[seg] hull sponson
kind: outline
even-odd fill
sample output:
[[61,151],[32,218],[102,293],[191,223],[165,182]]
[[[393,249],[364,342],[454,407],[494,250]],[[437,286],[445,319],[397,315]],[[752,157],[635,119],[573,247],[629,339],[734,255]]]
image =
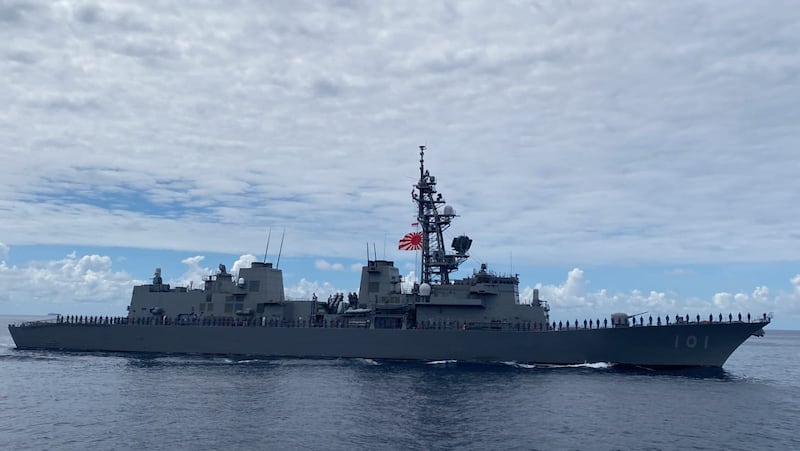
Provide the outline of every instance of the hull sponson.
[[570,330],[537,332],[470,330],[416,330],[341,328],[296,328],[240,326],[39,324],[8,327],[18,349],[43,349],[72,351],[107,352],[165,353],[279,357],[364,358],[410,360],[513,361],[524,363],[569,364],[600,362],[651,367],[681,367],[694,366],[721,367],[737,347],[769,322],[723,323]]

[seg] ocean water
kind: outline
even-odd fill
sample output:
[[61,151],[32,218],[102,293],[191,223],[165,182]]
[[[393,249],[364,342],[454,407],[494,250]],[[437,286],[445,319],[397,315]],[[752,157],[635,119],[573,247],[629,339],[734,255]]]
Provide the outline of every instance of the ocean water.
[[409,363],[351,359],[235,359],[212,357],[69,353],[16,350],[7,329],[8,322],[23,319],[0,316],[0,450],[76,449],[232,450],[247,449],[431,449],[608,450],[617,449],[788,450],[800,448],[800,331],[766,331],[766,337],[752,337],[734,353],[722,370],[655,371],[620,369],[604,363],[559,367],[541,367],[504,362],[477,364],[450,361]]

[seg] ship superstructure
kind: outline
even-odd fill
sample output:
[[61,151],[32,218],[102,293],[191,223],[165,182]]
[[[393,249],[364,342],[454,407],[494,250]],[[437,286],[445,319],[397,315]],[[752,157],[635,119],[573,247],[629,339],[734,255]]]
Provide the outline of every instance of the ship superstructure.
[[421,280],[408,294],[402,291],[402,276],[391,260],[369,260],[362,269],[359,293],[337,294],[326,300],[317,299],[285,301],[281,270],[266,262],[254,262],[250,268],[241,268],[235,278],[222,264],[216,274],[205,278],[203,288],[171,287],[163,282],[160,269],[156,269],[152,284],[134,287],[128,315],[135,321],[162,321],[166,318],[179,321],[253,320],[283,324],[298,322],[318,326],[340,324],[350,327],[400,329],[442,327],[459,327],[463,329],[491,329],[546,328],[549,322],[547,302],[539,299],[537,290],[530,302],[520,303],[518,275],[496,275],[484,264],[469,277],[451,280],[451,276],[469,257],[468,252],[473,240],[463,234],[452,239],[450,251],[445,246],[445,233],[457,216],[436,189],[436,180],[424,166],[425,146],[420,146],[419,181],[415,184],[413,198],[418,210],[418,222],[421,227]]

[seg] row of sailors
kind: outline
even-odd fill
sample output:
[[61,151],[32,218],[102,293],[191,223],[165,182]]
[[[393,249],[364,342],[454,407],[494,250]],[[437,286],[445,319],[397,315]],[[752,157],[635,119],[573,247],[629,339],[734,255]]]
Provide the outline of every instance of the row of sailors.
[[[187,316],[183,316],[176,318],[165,316],[141,317],[111,317],[67,315],[69,316],[57,316],[56,323],[91,325],[91,324],[106,325],[126,324],[135,325],[191,325],[214,326],[250,326],[273,327],[330,327],[335,328],[348,327],[348,321],[340,320],[327,320],[315,322],[307,321],[301,318],[294,320],[261,317],[255,318],[211,317],[202,318]],[[362,323],[359,327],[363,327]]]
[[[594,323],[591,319],[583,321],[583,329],[600,328],[600,321],[598,318]],[[690,317],[687,313],[684,317],[675,314],[675,324],[690,323]],[[557,330],[570,329],[570,322],[568,321],[564,324],[559,320]],[[703,323],[714,323],[714,318],[713,314],[709,314],[708,321],[703,321]],[[638,322],[638,326],[644,326],[644,320],[643,316],[639,316]],[[701,317],[698,313],[695,318],[695,324],[701,324]],[[734,322],[733,314],[729,312],[728,319],[729,324]],[[657,316],[656,321],[657,327],[662,325],[661,316]],[[664,316],[664,323],[670,326],[670,316]],[[648,320],[648,326],[653,326],[653,317],[649,315]],[[637,326],[637,322],[635,317],[628,317],[633,320],[630,326]],[[721,312],[718,317],[718,323],[725,322]],[[741,313],[737,314],[737,322],[742,322],[743,318]],[[751,313],[747,313],[746,318],[748,323],[752,321]],[[577,318],[574,323],[574,328],[577,329],[580,327]],[[608,325],[608,320],[604,319],[602,324],[605,329]],[[767,321],[767,314],[763,312],[762,321]],[[556,323],[553,321],[552,329],[556,331]]]
[[126,324],[129,322],[129,318],[125,317],[91,316],[75,315],[65,315],[67,316],[58,315],[56,319],[56,323],[77,324]]
[[[562,330],[580,329],[580,324],[576,318],[573,327],[569,321],[565,322],[561,321],[550,324],[544,323],[526,322],[502,325],[498,324],[496,328],[527,331]],[[474,323],[464,323],[457,321],[434,321],[428,320],[419,322],[418,328],[423,329],[467,329],[471,326],[474,327]],[[592,320],[583,320],[583,329],[599,329],[601,325],[600,319]],[[679,315],[675,315],[675,324],[691,322],[688,314],[683,317]],[[633,320],[629,326],[644,326],[644,318],[640,315],[637,323],[636,318],[629,318]],[[656,325],[661,326],[662,322],[661,316],[656,317]],[[602,325],[603,329],[608,327],[608,319],[603,319]],[[714,317],[710,313],[708,321],[703,323],[714,323]],[[649,315],[648,320],[648,326],[653,326],[653,317]],[[670,317],[665,315],[664,322],[666,325],[670,325]],[[732,314],[728,314],[728,323],[734,322],[734,318]],[[747,313],[746,318],[748,323],[752,321],[751,313]],[[701,323],[701,318],[699,314],[695,317],[697,325]],[[722,313],[718,315],[718,322],[721,323],[724,321]],[[737,317],[739,322],[744,321],[740,312]],[[481,324],[481,326],[492,328],[491,324]],[[763,313],[763,321],[767,321],[767,314]]]
[[[173,325],[237,326],[288,327],[347,327],[348,322],[339,320],[328,320],[312,322],[303,319],[291,320],[261,317],[257,318],[206,317],[202,318],[182,316],[176,319],[167,316],[141,317],[132,318],[126,317],[79,316],[75,315],[63,316],[59,315],[56,322],[71,324],[125,324],[148,325]],[[555,321],[551,324],[545,323],[527,322],[499,325],[500,328],[522,331],[566,330],[571,328],[570,322]],[[418,322],[417,329],[466,329],[475,324],[457,321],[436,321],[427,320]],[[583,329],[600,328],[600,320],[583,320]],[[684,317],[675,315],[675,324],[690,323],[690,318],[688,314]],[[648,316],[648,326],[653,326],[653,316]],[[656,318],[656,325],[662,326],[661,315]],[[664,321],[666,325],[670,325],[670,317],[666,315]],[[574,329],[579,329],[580,325],[577,318],[574,323]],[[638,326],[643,326],[644,318],[640,315]],[[603,319],[603,328],[608,328],[608,319]],[[733,314],[728,314],[728,322],[734,322]],[[743,322],[742,314],[738,313],[737,322]],[[699,314],[695,317],[697,325],[701,322],[701,318]],[[751,314],[747,313],[746,317],[748,323],[752,320]],[[723,315],[719,313],[718,322],[724,322]],[[708,323],[714,323],[713,315],[709,315]],[[767,321],[767,314],[763,313],[763,320]],[[635,317],[631,326],[637,326]]]

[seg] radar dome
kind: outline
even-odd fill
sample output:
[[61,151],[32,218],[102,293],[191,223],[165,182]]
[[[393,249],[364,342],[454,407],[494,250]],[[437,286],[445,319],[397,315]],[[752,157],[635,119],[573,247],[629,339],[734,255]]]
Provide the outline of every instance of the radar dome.
[[431,287],[428,283],[424,283],[419,286],[419,294],[422,296],[430,296],[431,292]]
[[455,215],[455,211],[453,207],[449,205],[448,205],[444,207],[444,215],[450,216],[454,216]]

